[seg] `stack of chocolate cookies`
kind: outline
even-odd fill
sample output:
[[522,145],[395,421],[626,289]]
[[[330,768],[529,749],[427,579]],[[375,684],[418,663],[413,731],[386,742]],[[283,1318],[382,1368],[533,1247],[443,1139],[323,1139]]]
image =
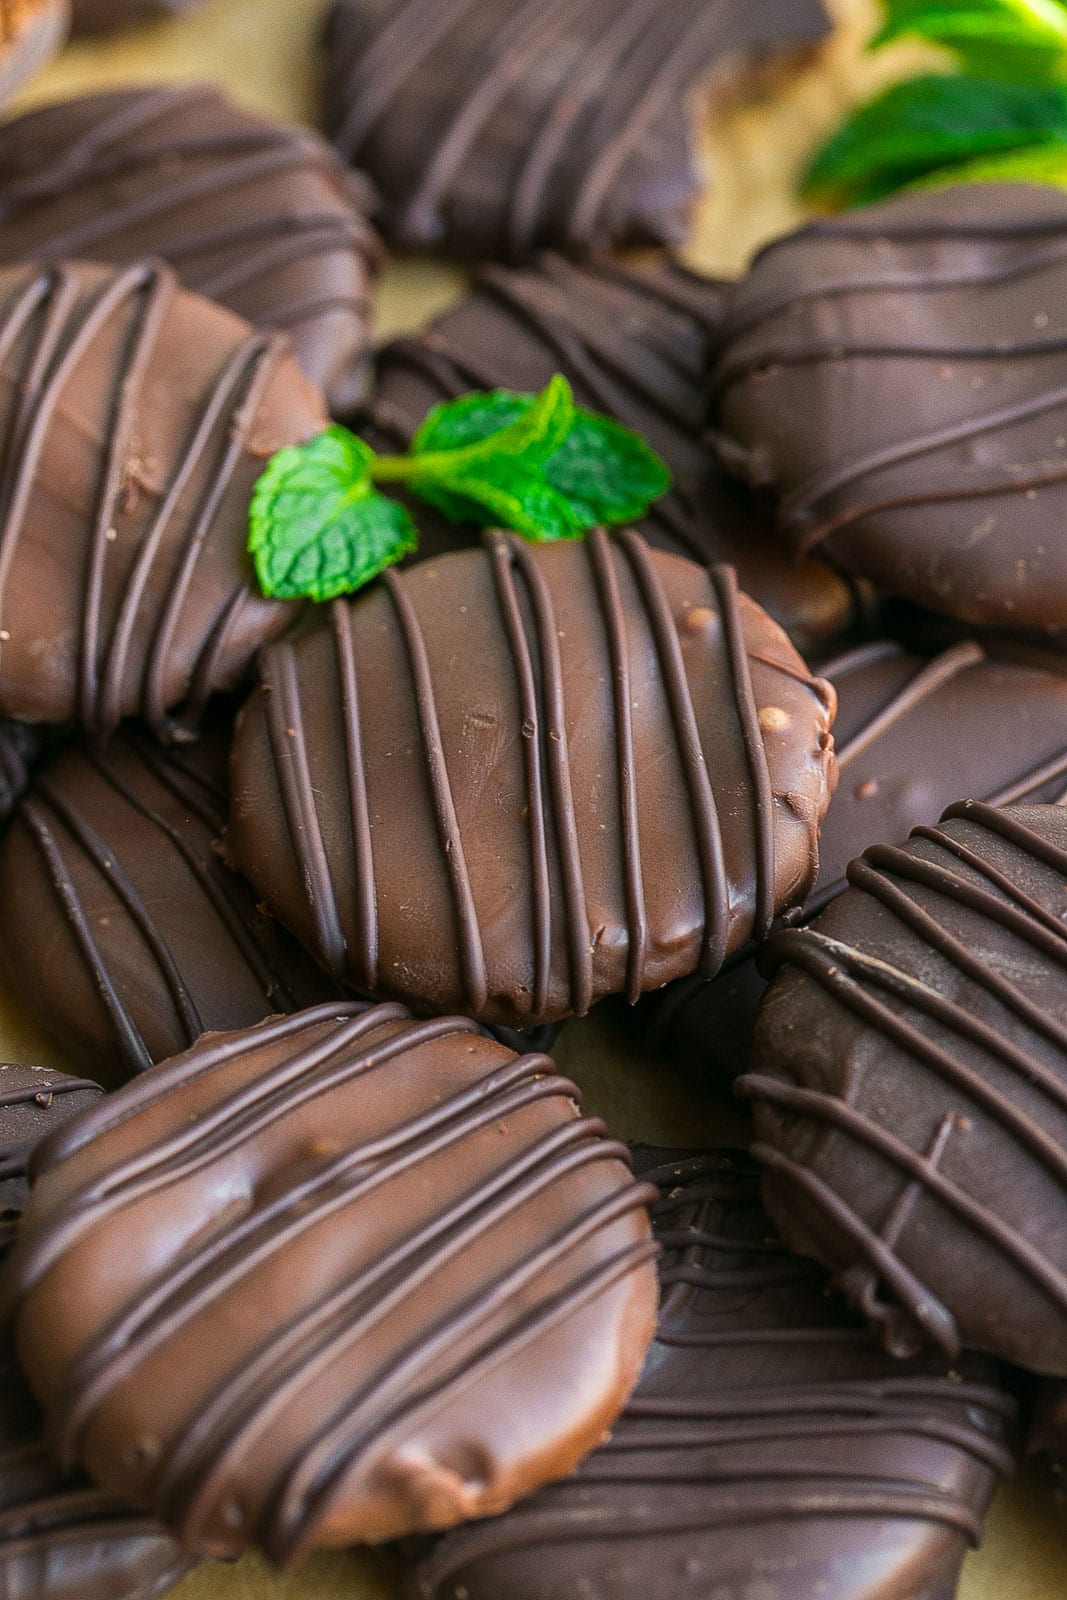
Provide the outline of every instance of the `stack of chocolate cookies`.
[[[994,1491],[1024,1443],[1067,1461],[1067,196],[1000,184],[915,194],[776,241],[737,284],[705,279],[673,258],[698,193],[694,122],[742,65],[809,47],[828,27],[819,5],[337,0],[323,35],[323,136],[252,115],[211,86],[136,85],[45,106],[0,126],[0,974],[80,1074],[0,1066],[0,1593],[35,1600],[156,1600],[198,1563],[258,1550],[283,1570],[317,1550],[387,1544],[409,1600],[951,1600]],[[249,559],[249,510],[267,464],[344,420],[378,451],[405,452],[433,408],[475,390],[542,391],[560,373],[584,406],[639,434],[670,469],[671,487],[636,524],[543,543],[410,498],[421,547],[360,590],[322,603],[269,596]],[[691,1149],[626,1145],[540,1046],[601,1006],[697,1087]],[[389,241],[479,262],[466,295],[419,333],[370,348],[380,231]],[[0,2],[1,77],[54,16]],[[75,26],[97,32],[166,8],[81,2]],[[751,1112],[750,1149],[722,1147],[726,1099]]]

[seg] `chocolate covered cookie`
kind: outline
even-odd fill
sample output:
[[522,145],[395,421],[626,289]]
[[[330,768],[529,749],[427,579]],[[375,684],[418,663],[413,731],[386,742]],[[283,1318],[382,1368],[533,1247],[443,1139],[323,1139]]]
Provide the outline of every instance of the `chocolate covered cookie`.
[[68,0],[0,0],[0,104],[11,98],[24,82],[47,63],[63,44],[70,26],[71,8]]
[[150,264],[117,268],[80,264],[0,270],[0,714],[41,722],[79,721],[87,730],[111,730],[124,715],[140,713],[161,733],[171,730],[170,709],[188,699],[194,711],[212,691],[236,685],[260,644],[286,627],[294,608],[264,599],[256,587],[246,548],[250,490],[273,451],[319,432],[326,421],[320,397],[298,371],[281,336],[256,331],[231,313],[179,288],[170,269]]
[[458,1010],[486,1021],[524,1027],[584,1011],[606,993],[639,994],[693,970],[716,971],[728,954],[809,890],[817,864],[817,831],[832,787],[832,690],[810,675],[778,626],[737,589],[730,568],[711,570],[651,549],[633,532],[610,538],[599,529],[583,541],[539,544],[490,533],[484,545],[391,573],[355,603],[336,602],[297,643],[284,642],[261,658],[262,685],[240,715],[235,741],[229,851],[271,907],[334,976],[359,990],[404,999],[420,1010]]
[[100,1485],[156,1513],[195,1551],[226,1555],[258,1543],[275,1563],[290,1564],[315,1547],[383,1540],[495,1512],[572,1467],[601,1440],[635,1384],[656,1320],[655,1250],[645,1204],[656,1192],[633,1177],[627,1151],[578,1110],[577,1092],[542,1055],[516,1056],[462,1019],[416,1022],[400,1007],[347,1003],[214,1036],[127,1085],[38,1151],[31,1203],[7,1270],[19,1352],[64,1460],[80,1459]]
[[[541,391],[556,371],[569,378],[578,403],[615,418],[644,437],[672,470],[674,489],[655,503],[637,528],[654,546],[706,563],[726,560],[736,565],[740,586],[779,621],[802,651],[820,644],[851,622],[856,608],[850,587],[821,561],[796,562],[777,545],[767,508],[718,468],[704,438],[707,405],[706,374],[709,336],[719,322],[727,284],[691,273],[669,259],[652,267],[627,266],[602,258],[580,266],[548,254],[528,268],[484,267],[466,297],[436,318],[422,333],[393,340],[379,355],[377,385],[360,429],[382,450],[404,450],[431,407],[473,390]],[[472,542],[477,533],[451,524],[421,503],[414,509],[424,555]]]
[[39,774],[0,844],[0,894],[11,919],[0,952],[0,969],[40,1023],[95,1077],[113,1085],[188,1047],[205,1031],[241,1027],[330,998],[334,986],[289,935],[260,910],[247,884],[223,864],[216,846],[226,818],[230,726],[214,727],[200,742],[166,751],[132,726],[105,743],[84,742],[62,753]]
[[951,1353],[963,1346],[986,1350],[1040,1373],[1067,1376],[1067,809],[1053,805],[994,808],[975,801],[950,806],[939,825],[916,828],[907,847],[874,846],[848,868],[849,887],[809,927],[780,933],[769,943],[767,961],[775,974],[757,1024],[753,1073],[739,1079],[738,1090],[753,1103],[758,1141],[753,1151],[766,1166],[765,1200],[787,1243],[833,1267],[837,1282],[878,1326],[895,1351],[931,1341]]
[[985,183],[911,194],[808,226],[765,249],[727,306],[712,377],[723,464],[777,495],[780,537],[798,556],[820,551],[840,567],[896,595],[973,626],[1027,631],[1060,640],[1067,629],[1067,390],[1064,385],[1067,195],[1053,187]]
[[[864,645],[822,664],[820,669],[836,690],[838,707],[834,726],[838,786],[820,830],[818,879],[802,910],[791,914],[791,921],[809,921],[843,886],[847,863],[872,843],[903,844],[913,826],[934,820],[960,793],[1000,806],[1024,801],[1059,802],[1067,799],[1067,671],[1051,652],[1016,660],[993,658],[975,641],[962,642],[926,659],[888,639]],[[747,1064],[758,1003],[766,987],[751,950],[737,955],[714,980],[686,979],[648,998],[644,1018],[657,1048],[678,1060],[699,1083],[721,1085]]]
[[730,1153],[638,1151],[637,1167],[662,1189],[652,1217],[662,1249],[660,1322],[641,1382],[611,1436],[571,1477],[522,1501],[508,1515],[459,1527],[412,1557],[405,1593],[409,1600],[570,1600],[708,1600],[715,1596],[773,1595],[775,1600],[952,1600],[966,1546],[978,1541],[991,1492],[1012,1464],[1005,1437],[1013,1407],[997,1386],[991,1364],[973,1356],[952,1370],[938,1358],[900,1363],[888,1358],[826,1292],[822,1273],[787,1254],[758,1202],[758,1171],[746,1157]]
[[118,263],[159,256],[173,267],[183,285],[223,304],[258,327],[285,331],[303,371],[341,405],[359,393],[373,283],[381,261],[380,245],[366,217],[373,201],[367,182],[345,168],[326,142],[309,130],[277,123],[242,109],[212,85],[120,88],[47,105],[0,125],[0,264],[78,258]]
[[819,0],[766,0],[755,6],[732,0],[576,0],[335,0],[324,36],[323,124],[345,157],[370,173],[384,197],[383,225],[400,245],[481,258],[524,259],[545,244],[573,254],[627,245],[677,243],[686,236],[690,211],[700,189],[694,146],[698,85],[710,72],[734,75],[740,64],[823,37],[829,26]]

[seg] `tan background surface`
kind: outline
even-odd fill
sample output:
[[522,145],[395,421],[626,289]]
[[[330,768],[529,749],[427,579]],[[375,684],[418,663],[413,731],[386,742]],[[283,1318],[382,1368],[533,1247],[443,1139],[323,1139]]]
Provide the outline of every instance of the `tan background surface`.
[[[808,149],[835,124],[846,104],[900,68],[904,52],[888,53],[875,64],[860,53],[872,17],[869,0],[830,0],[842,25],[833,43],[801,71],[751,93],[726,114],[708,120],[704,154],[710,185],[687,256],[693,266],[717,273],[740,271],[754,247],[799,219],[792,184]],[[32,85],[24,100],[40,100],[112,81],[214,77],[249,104],[296,118],[308,115],[313,95],[313,42],[325,0],[209,0],[192,18],[142,29],[114,43],[74,46]],[[739,1136],[733,1113],[693,1107],[665,1065],[635,1055],[619,1025],[598,1018],[568,1028],[557,1054],[566,1071],[584,1085],[587,1107],[607,1116],[619,1136],[666,1142],[728,1141]],[[995,1504],[984,1549],[968,1558],[959,1600],[1067,1600],[1067,1508],[1057,1512],[1041,1479],[1028,1473],[1004,1489]],[[250,1557],[234,1568],[204,1567],[175,1591],[175,1600],[392,1600],[395,1586],[387,1557],[357,1552],[320,1557],[283,1580]],[[411,261],[394,264],[385,275],[379,305],[379,329],[385,333],[418,324],[462,285],[459,275],[439,265]],[[62,1069],[65,1062],[20,1012],[14,1000],[0,994],[0,1059],[25,1059]]]

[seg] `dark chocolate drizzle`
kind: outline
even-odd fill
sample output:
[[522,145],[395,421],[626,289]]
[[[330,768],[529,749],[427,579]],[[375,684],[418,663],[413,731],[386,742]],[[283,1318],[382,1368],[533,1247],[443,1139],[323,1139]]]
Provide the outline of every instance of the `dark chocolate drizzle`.
[[[549,984],[555,932],[562,925],[569,973],[569,1010],[581,1016],[595,997],[593,930],[589,923],[578,827],[582,799],[573,795],[563,673],[553,599],[534,548],[517,536],[489,532],[486,544],[522,716],[534,961],[530,1016],[542,1015]],[[614,687],[615,773],[622,823],[619,846],[626,907],[627,996],[634,1001],[645,989],[649,935],[627,660],[628,618],[617,576],[628,567],[658,659],[675,743],[689,799],[706,917],[700,970],[715,973],[727,955],[736,917],[727,873],[720,816],[675,623],[652,553],[638,535],[626,531],[611,539],[598,528],[582,544],[591,568],[606,649],[604,676]],[[345,940],[342,905],[349,885],[337,882],[323,836],[309,751],[297,646],[282,640],[264,652],[265,715],[291,850],[295,851],[314,926],[316,955],[336,979],[372,993],[384,986],[378,959],[378,903],[361,732],[361,695],[351,638],[351,607],[339,600],[332,609],[337,689],[347,757],[349,814],[356,871],[354,942]],[[464,1009],[477,1016],[489,994],[484,938],[438,725],[434,683],[415,607],[407,599],[404,577],[388,571],[382,576],[408,663],[441,854],[451,889]],[[709,573],[724,637],[723,699],[739,729],[750,780],[744,802],[750,811],[755,888],[755,934],[766,934],[776,911],[775,805],[732,568],[717,566]],[[560,885],[559,904],[553,902],[553,867]]]
[[[415,1234],[403,1237],[354,1276],[341,1277],[298,1314],[264,1318],[263,1341],[253,1357],[216,1384],[190,1427],[166,1446],[153,1477],[153,1507],[193,1550],[227,1490],[229,1463],[312,1378],[431,1283],[444,1264],[472,1249],[487,1231],[590,1164],[631,1160],[626,1147],[609,1140],[601,1121],[577,1116],[558,1123],[517,1153],[502,1145],[498,1168]],[[650,1186],[628,1177],[553,1234],[538,1239],[518,1263],[471,1286],[470,1298],[401,1346],[372,1377],[355,1370],[350,1395],[332,1415],[321,1415],[296,1460],[280,1464],[258,1527],[242,1529],[241,1544],[254,1537],[276,1564],[289,1566],[307,1553],[338,1489],[360,1455],[407,1428],[481,1368],[515,1356],[657,1254],[651,1238],[595,1249],[596,1236],[656,1197]],[[276,1059],[200,1113],[76,1190],[13,1261],[16,1300],[31,1292],[60,1258],[134,1202],[165,1191],[269,1132],[313,1099],[363,1078],[417,1047],[479,1033],[475,1023],[451,1017],[415,1022],[401,1006],[348,1002],[319,1007],[211,1040],[137,1080],[44,1145],[38,1164],[46,1172],[94,1138],[252,1050],[277,1046]],[[434,1094],[428,1077],[424,1106],[363,1144],[347,1146],[291,1173],[284,1187],[165,1263],[149,1265],[142,1289],[114,1321],[89,1338],[49,1406],[50,1438],[61,1461],[71,1466],[91,1417],[146,1359],[256,1267],[289,1248],[329,1217],[428,1160],[505,1121],[535,1101],[581,1100],[576,1086],[557,1076],[549,1057],[533,1054],[489,1061],[484,1076],[446,1094]],[[575,1257],[567,1288],[538,1294],[539,1276]],[[504,1331],[481,1332],[488,1313],[514,1308]]]
[[[164,681],[200,558],[211,533],[214,514],[251,440],[260,401],[286,351],[282,336],[248,331],[206,390],[198,422],[190,437],[176,443],[174,458],[160,464],[167,476],[117,600],[105,605],[105,585],[115,521],[129,488],[126,475],[139,415],[145,401],[142,386],[147,365],[178,287],[171,270],[148,262],[102,275],[99,289],[86,293],[82,268],[71,264],[7,274],[7,297],[0,314],[0,358],[18,392],[0,448],[0,682],[6,641],[20,621],[5,614],[5,589],[15,562],[24,559],[23,539],[41,456],[63,402],[67,381],[111,323],[127,327],[110,395],[111,414],[100,423],[107,437],[88,521],[86,573],[71,625],[78,635],[76,713],[85,729],[109,732],[125,713],[138,708],[160,735],[175,732]],[[189,673],[189,714],[197,714],[215,687],[219,661],[238,616],[251,597],[247,576],[235,564],[233,590],[219,605]],[[143,649],[145,658],[135,706],[128,705],[130,666]],[[148,594],[166,573],[161,601],[153,600],[151,618],[145,614]],[[190,488],[198,477],[204,482],[194,495]]]
[[[392,6],[337,0],[326,31],[326,128],[345,157],[370,172],[386,198],[385,226],[404,245],[521,259],[546,242],[576,254],[631,243],[667,243],[685,237],[686,213],[698,190],[684,100],[700,75],[716,63],[820,36],[826,22],[820,7],[808,3],[746,9],[734,0],[622,0],[587,0],[577,9],[566,0],[497,0],[487,7],[469,0],[411,0]],[[483,174],[476,209],[466,183],[479,168]],[[414,148],[402,153],[403,133],[410,132]]]
[[[370,284],[382,260],[379,243],[366,218],[374,200],[368,182],[345,168],[328,145],[312,131],[258,119],[237,109],[211,85],[191,85],[122,89],[36,110],[0,126],[0,261],[117,260],[157,253],[173,266],[185,286],[232,308],[258,325],[289,332],[310,376],[325,383],[330,376],[304,339],[305,327],[336,315],[353,319],[348,352],[341,350],[337,366],[354,368],[370,308]],[[346,336],[337,322],[329,324],[335,345]],[[224,220],[216,212],[220,196],[231,202]],[[126,238],[146,240],[156,241],[123,248]],[[312,191],[310,201],[300,202],[301,186]],[[86,208],[82,195],[100,202]]]
[[[228,795],[213,783],[204,766],[178,746],[165,752],[131,726],[109,743],[85,744],[64,759],[89,764],[114,795],[114,807],[108,837],[104,837],[72,796],[70,782],[54,778],[50,768],[41,773],[16,813],[45,865],[80,956],[106,1011],[123,1078],[145,1071],[157,1059],[146,1042],[134,1011],[95,932],[83,895],[94,876],[107,882],[126,916],[124,940],[138,943],[171,1003],[175,1031],[170,1054],[188,1047],[218,1019],[205,1019],[172,947],[167,921],[180,892],[188,897],[187,918],[199,920],[224,969],[245,968],[263,991],[263,1014],[298,1011],[309,999],[307,983],[294,984],[293,963],[285,959],[291,941],[259,911],[245,883],[223,864],[215,847],[225,825]],[[128,807],[157,829],[159,854],[172,860],[174,871],[162,906],[143,890],[136,858],[124,866],[122,809]],[[151,796],[157,784],[185,816],[180,829]]]
[[[645,1376],[608,1439],[566,1481],[548,1486],[504,1515],[451,1530],[413,1562],[406,1592],[413,1600],[441,1600],[503,1592],[478,1581],[482,1563],[520,1600],[539,1591],[525,1567],[509,1571],[501,1559],[527,1551],[552,1567],[561,1594],[568,1546],[589,1545],[595,1562],[598,1541],[652,1541],[682,1534],[692,1540],[751,1523],[764,1525],[760,1552],[774,1539],[767,1525],[822,1518],[912,1519],[940,1524],[974,1545],[981,1537],[984,1507],[997,1480],[1012,1470],[1003,1435],[1015,1408],[979,1362],[966,1374],[943,1372],[934,1361],[904,1367],[872,1352],[870,1337],[822,1294],[823,1276],[813,1265],[788,1254],[759,1207],[759,1169],[740,1153],[683,1152],[678,1159],[638,1171],[662,1192],[651,1213],[660,1246],[661,1315]],[[927,1479],[914,1463],[910,1479],[897,1454],[901,1436],[939,1445],[956,1454],[956,1471],[946,1472],[942,1457]],[[834,1374],[817,1381],[802,1376],[814,1352],[837,1351]],[[598,1584],[596,1570],[575,1565],[571,1593]],[[889,1455],[882,1475],[871,1474],[869,1447],[880,1439]],[[604,1594],[641,1592],[634,1577],[630,1587],[605,1582]],[[736,1376],[742,1351],[757,1379]],[[703,1552],[709,1574],[720,1575],[714,1559]],[[684,1380],[669,1382],[673,1360]],[[632,1571],[628,1554],[619,1568]]]
[[[1033,1111],[981,1070],[982,1055],[1008,1070],[1028,1096],[1042,1096],[1059,1115],[1067,1110],[1067,1025],[1040,1007],[1009,974],[975,954],[952,924],[957,906],[968,909],[1025,944],[1035,961],[1067,970],[1067,932],[1061,920],[989,859],[975,828],[1067,877],[1067,855],[1010,811],[968,800],[947,808],[940,827],[917,827],[911,837],[937,845],[940,857],[934,862],[905,848],[875,845],[847,869],[852,892],[870,896],[961,976],[995,999],[1008,1020],[1022,1023],[1041,1038],[1046,1060],[932,985],[930,978],[826,934],[819,925],[776,933],[765,948],[767,969],[799,968],[872,1034],[897,1047],[944,1086],[944,1106],[959,1097],[985,1111],[1011,1147],[1041,1167],[1067,1190],[1067,1151]],[[1051,1259],[981,1193],[972,1191],[940,1170],[947,1146],[968,1128],[966,1116],[945,1110],[926,1149],[916,1151],[864,1105],[863,1096],[801,1086],[762,1071],[739,1078],[736,1092],[796,1124],[839,1133],[899,1173],[900,1197],[878,1228],[782,1143],[758,1142],[753,1151],[781,1188],[822,1213],[847,1240],[853,1260],[838,1279],[872,1320],[881,1324],[890,1347],[904,1354],[929,1339],[953,1356],[962,1344],[956,1314],[937,1294],[937,1281],[915,1271],[897,1247],[920,1199],[929,1196],[1038,1288],[1067,1323],[1067,1264]],[[908,891],[912,884],[937,891],[936,910]],[[988,888],[954,868],[957,860],[980,876]],[[970,830],[962,837],[949,824],[965,818]],[[977,1067],[967,1059],[971,1047],[980,1052]]]

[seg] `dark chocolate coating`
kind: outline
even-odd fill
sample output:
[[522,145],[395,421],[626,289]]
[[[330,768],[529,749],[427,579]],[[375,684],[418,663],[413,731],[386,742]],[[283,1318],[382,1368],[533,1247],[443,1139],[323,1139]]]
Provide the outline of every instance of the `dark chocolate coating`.
[[240,108],[210,84],[122,88],[50,104],[0,125],[0,265],[73,258],[123,264],[154,256],[172,265],[183,286],[226,306],[258,327],[286,332],[302,370],[338,404],[350,403],[360,392],[373,282],[382,259],[380,245],[366,217],[374,201],[368,183],[345,167],[325,140],[309,130],[277,123]]
[[767,248],[729,301],[712,378],[725,465],[778,494],[780,536],[799,555],[819,549],[837,565],[885,590],[974,627],[992,626],[1062,638],[1067,630],[1067,391],[1062,380],[1067,341],[1067,196],[1058,188],[1008,184],[979,184],[905,196],[809,226]]
[[808,43],[828,32],[827,18],[818,0],[634,0],[335,0],[324,38],[323,120],[328,132],[346,158],[370,173],[384,197],[383,225],[398,244],[484,259],[524,260],[545,244],[574,255],[626,245],[679,243],[687,233],[690,210],[700,190],[691,129],[697,81],[712,68],[725,73],[773,51]]
[[97,1084],[20,1063],[0,1063],[0,1256],[6,1251],[13,1239],[16,1223],[25,1208],[28,1191],[27,1166],[32,1149],[59,1123],[92,1105],[103,1093]]
[[4,103],[58,51],[64,42],[70,27],[71,11],[69,0],[0,0],[0,104]]
[[[707,340],[719,320],[727,284],[692,273],[670,260],[651,267],[628,267],[604,258],[580,266],[547,254],[526,270],[485,266],[476,277],[471,293],[416,335],[395,340],[379,354],[377,386],[361,428],[380,449],[403,450],[431,407],[474,389],[510,388],[519,392],[539,392],[558,371],[570,380],[578,403],[613,417],[639,433],[663,458],[674,476],[674,490],[657,502],[637,528],[653,546],[705,563],[728,561],[736,566],[740,586],[783,626],[802,652],[821,644],[853,621],[854,601],[848,585],[821,561],[795,562],[777,545],[767,510],[718,468],[705,440]],[[413,508],[420,531],[420,554],[430,554],[474,540],[474,530],[457,527],[421,503]]]
[[952,1353],[962,1346],[982,1349],[1037,1372],[1067,1376],[1067,811],[1054,805],[995,808],[970,800],[950,807],[939,826],[917,828],[906,848],[874,846],[848,868],[849,887],[810,927],[778,933],[767,949],[775,974],[757,1024],[753,1073],[738,1080],[738,1091],[752,1101],[767,1206],[790,1246],[833,1267],[839,1283],[900,1351],[927,1340]]
[[524,1027],[585,1011],[606,993],[639,994],[694,969],[709,971],[809,887],[815,869],[817,829],[832,786],[832,692],[810,675],[784,635],[735,585],[730,568],[705,570],[624,533],[612,539],[597,529],[585,540],[546,544],[490,533],[484,545],[391,573],[355,603],[337,602],[297,643],[283,642],[261,657],[262,686],[242,710],[235,739],[229,851],[272,909],[339,981],[428,1010],[458,1010],[486,1021]]
[[181,16],[196,5],[199,0],[72,0],[73,32],[76,37],[91,37],[108,34],[162,18]]
[[29,724],[10,721],[0,721],[0,823],[5,822],[30,783],[33,771],[43,754],[45,743],[42,729]]
[[[843,886],[847,863],[870,843],[904,844],[912,827],[935,819],[960,793],[998,805],[1023,802],[1061,802],[1067,798],[1067,668],[1050,653],[1018,661],[993,659],[975,642],[962,642],[927,660],[886,639],[864,645],[822,664],[820,670],[836,689],[838,708],[834,726],[838,783],[820,832],[819,878],[802,911],[790,920],[809,921]],[[649,998],[644,1015],[652,1039],[702,1084],[723,1084],[747,1064],[758,1005],[765,988],[750,951],[740,954],[713,980],[687,979]]]
[[[54,1464],[45,1445],[39,1412],[19,1371],[6,1337],[0,1337],[0,1593],[12,1600],[156,1600],[194,1564],[155,1523],[90,1486],[84,1479],[65,1477]],[[61,1123],[89,1108],[102,1097],[98,1085],[39,1068],[0,1064],[0,1256],[9,1248],[28,1196],[27,1169],[33,1148]]]
[[212,691],[239,683],[256,649],[290,621],[294,607],[266,600],[257,588],[246,551],[250,489],[274,450],[314,435],[326,424],[321,399],[298,371],[281,336],[256,332],[233,314],[179,288],[170,269],[150,264],[118,268],[82,264],[0,270],[0,714],[41,722],[77,721],[91,731],[109,731],[124,715],[141,714],[160,732],[170,732],[169,709],[188,699],[194,711]]
[[229,727],[214,728],[198,743],[167,751],[131,726],[104,744],[83,743],[64,752],[40,773],[0,843],[0,897],[10,919],[0,950],[0,968],[32,1012],[92,1077],[113,1085],[190,1046],[205,1031],[242,1027],[331,998],[336,989],[293,939],[259,909],[249,887],[223,864],[216,847],[226,817]]
[[978,1541],[992,1489],[1012,1465],[1004,1438],[1013,1409],[986,1361],[971,1356],[953,1373],[937,1358],[900,1363],[888,1358],[826,1292],[820,1271],[787,1255],[758,1202],[758,1169],[742,1154],[638,1150],[637,1169],[663,1189],[652,1220],[662,1247],[660,1321],[640,1384],[608,1440],[569,1480],[544,1489],[503,1516],[450,1531],[414,1560],[407,1580],[407,1600],[706,1600],[762,1594],[780,1600],[951,1600],[967,1545]]
[[552,1477],[566,1475],[601,1439],[631,1393],[655,1327],[656,1283],[647,1203],[656,1192],[633,1178],[627,1150],[579,1112],[578,1093],[542,1055],[516,1056],[463,1018],[415,1022],[402,1007],[345,1003],[215,1036],[125,1086],[38,1151],[30,1206],[7,1267],[19,1356],[44,1407],[62,1460],[78,1457],[100,1484],[159,1515],[191,1550],[228,1555],[257,1542],[275,1563],[289,1565],[316,1547],[379,1541],[502,1510]]

